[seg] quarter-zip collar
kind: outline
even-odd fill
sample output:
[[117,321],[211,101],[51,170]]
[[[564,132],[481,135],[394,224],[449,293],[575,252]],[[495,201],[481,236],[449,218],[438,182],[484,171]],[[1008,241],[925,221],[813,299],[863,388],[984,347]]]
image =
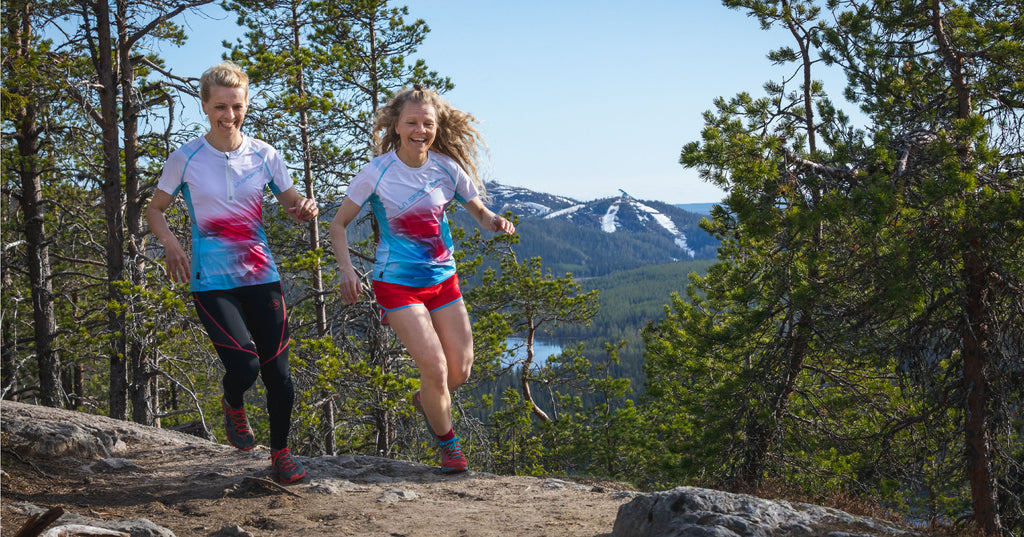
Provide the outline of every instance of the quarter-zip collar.
[[233,201],[233,181],[231,176],[231,172],[230,153],[225,153],[225,177],[227,188],[228,197],[228,201]]
[[217,149],[204,137],[204,143],[213,151],[223,156],[224,162],[224,177],[226,188],[228,201],[234,201],[234,182],[232,170],[232,161],[239,158],[247,145],[248,140],[244,135],[242,141],[236,149],[228,152],[224,152]]

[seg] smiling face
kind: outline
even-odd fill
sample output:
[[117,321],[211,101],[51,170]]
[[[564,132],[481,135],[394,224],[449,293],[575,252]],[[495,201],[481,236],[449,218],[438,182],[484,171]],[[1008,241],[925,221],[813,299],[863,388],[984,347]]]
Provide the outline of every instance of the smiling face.
[[208,117],[210,125],[210,135],[217,140],[228,142],[239,140],[241,134],[240,129],[248,108],[247,97],[247,87],[230,87],[215,85],[210,88],[210,98],[202,102],[202,110]]
[[412,167],[418,167],[426,163],[428,150],[434,141],[437,130],[437,120],[435,107],[431,104],[412,102],[408,102],[402,108],[395,130],[399,138],[398,156],[403,162]]

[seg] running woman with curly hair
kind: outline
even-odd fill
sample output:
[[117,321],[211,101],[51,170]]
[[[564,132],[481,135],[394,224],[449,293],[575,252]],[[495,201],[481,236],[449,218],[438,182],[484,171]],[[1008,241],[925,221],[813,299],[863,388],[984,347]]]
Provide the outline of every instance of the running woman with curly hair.
[[420,390],[413,394],[413,403],[425,417],[429,430],[438,437],[442,458],[442,473],[466,472],[467,464],[452,424],[451,393],[469,379],[473,358],[473,341],[469,318],[458,283],[446,207],[453,201],[461,203],[484,230],[514,234],[514,223],[486,208],[481,197],[486,192],[478,173],[477,158],[484,143],[471,115],[451,107],[439,94],[420,85],[399,91],[376,115],[373,131],[378,155],[351,180],[346,196],[329,229],[340,272],[340,296],[349,304],[359,300],[360,279],[349,256],[346,227],[368,203],[382,231],[372,275],[374,293],[384,321],[391,326],[417,365],[421,381]]

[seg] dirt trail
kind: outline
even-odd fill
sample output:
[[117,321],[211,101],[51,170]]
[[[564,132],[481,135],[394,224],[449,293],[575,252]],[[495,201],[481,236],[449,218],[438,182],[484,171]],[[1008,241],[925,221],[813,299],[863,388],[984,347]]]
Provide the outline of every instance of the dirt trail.
[[[611,532],[619,506],[631,497],[615,485],[592,486],[551,479],[497,476],[475,472],[444,477],[432,466],[371,457],[300,457],[309,473],[300,483],[283,487],[270,484],[269,450],[261,446],[248,453],[187,435],[91,415],[3,401],[0,412],[3,423],[2,485],[0,498],[3,532],[13,534],[28,518],[20,504],[31,504],[45,509],[60,506],[70,513],[101,519],[147,519],[179,536],[211,536],[226,527],[240,526],[254,536],[490,537],[494,536],[607,537]],[[31,435],[57,425],[79,429],[103,440],[107,453],[89,455],[87,447],[57,458],[40,458],[37,448],[49,440]]]

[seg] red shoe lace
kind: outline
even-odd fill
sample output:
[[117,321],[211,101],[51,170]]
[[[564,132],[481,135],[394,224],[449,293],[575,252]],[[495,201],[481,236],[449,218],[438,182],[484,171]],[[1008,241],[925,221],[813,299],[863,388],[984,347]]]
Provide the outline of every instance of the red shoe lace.
[[290,448],[284,448],[272,454],[270,458],[271,458],[275,466],[282,470],[287,472],[295,469],[297,465],[290,455]]
[[247,435],[249,431],[249,427],[244,409],[229,409],[228,414],[232,421],[232,425],[238,435]]
[[450,459],[455,460],[463,459],[462,449],[457,438],[455,438],[447,442],[441,443],[441,446]]

